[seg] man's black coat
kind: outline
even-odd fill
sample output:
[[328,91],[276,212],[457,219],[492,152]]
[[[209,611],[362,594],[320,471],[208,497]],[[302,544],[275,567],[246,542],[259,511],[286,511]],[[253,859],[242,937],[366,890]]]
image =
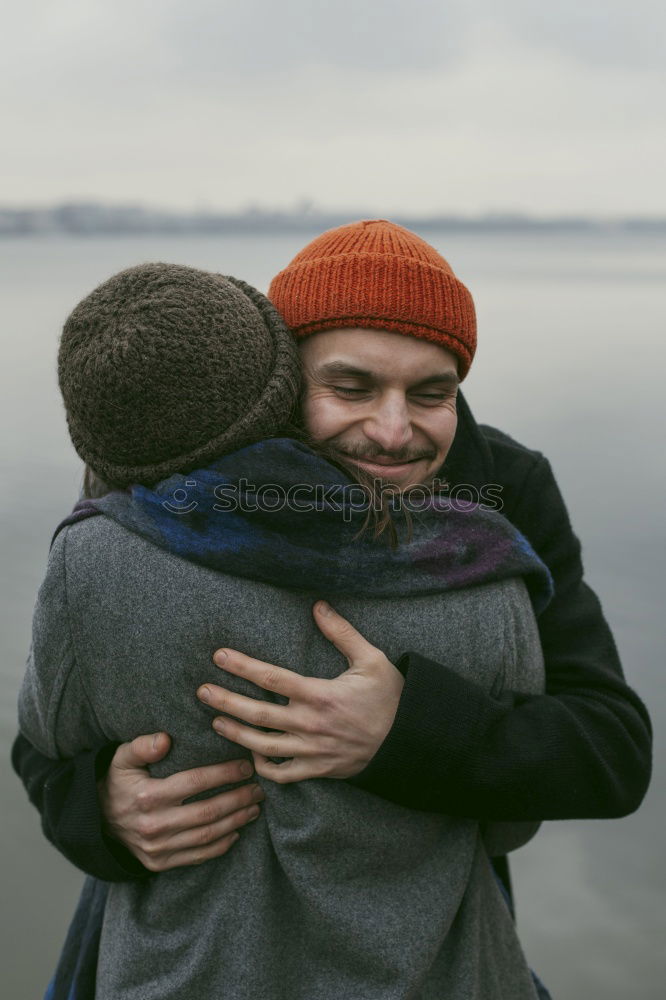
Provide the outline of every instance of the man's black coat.
[[[448,667],[418,655],[418,632],[414,636],[414,651],[407,651],[398,664],[406,679],[393,728],[369,765],[350,781],[357,786],[407,807],[486,820],[532,820],[619,817],[635,811],[645,795],[651,773],[651,725],[645,705],[624,681],[617,650],[595,594],[584,582],[579,545],[548,461],[492,427],[478,425],[460,395],[458,431],[442,472],[451,488],[465,483],[478,490],[491,484],[501,485],[502,512],[527,538],[553,574],[555,597],[538,621],[547,674],[545,695],[506,694],[498,701]],[[116,746],[112,744],[63,762],[45,758],[20,734],[14,744],[12,759],[32,801],[41,812],[45,836],[79,868],[108,882],[146,877],[150,874],[126,849],[103,834],[96,784],[107,768]],[[506,862],[498,861],[495,867],[507,879]]]

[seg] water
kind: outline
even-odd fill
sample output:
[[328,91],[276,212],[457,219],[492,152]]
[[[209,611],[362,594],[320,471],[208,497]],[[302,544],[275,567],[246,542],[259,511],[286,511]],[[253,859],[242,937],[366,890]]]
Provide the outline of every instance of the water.
[[[649,705],[657,731],[655,779],[647,799],[638,814],[619,821],[545,823],[535,841],[514,856],[512,866],[521,939],[531,962],[559,1000],[647,1000],[663,996],[664,878],[661,844],[665,813],[660,725],[666,714],[662,685],[665,478],[663,455],[666,305],[664,299],[666,243],[659,235],[443,234],[430,238],[474,293],[479,317],[479,351],[464,389],[478,418],[543,451],[552,462],[584,550],[587,579],[600,596],[618,643],[627,675]],[[0,502],[3,567],[0,614],[3,648],[0,684],[1,789],[5,805],[1,830],[3,902],[2,965],[6,996],[16,1000],[38,999],[51,973],[80,885],[80,875],[43,840],[37,819],[7,761],[15,729],[15,702],[26,654],[34,596],[43,574],[51,531],[77,494],[81,466],[69,443],[55,378],[56,340],[63,320],[76,301],[116,270],[146,260],[167,260],[234,274],[265,290],[271,277],[303,244],[301,236],[266,237],[43,239],[0,242],[0,298],[3,364],[0,376],[5,480]]]

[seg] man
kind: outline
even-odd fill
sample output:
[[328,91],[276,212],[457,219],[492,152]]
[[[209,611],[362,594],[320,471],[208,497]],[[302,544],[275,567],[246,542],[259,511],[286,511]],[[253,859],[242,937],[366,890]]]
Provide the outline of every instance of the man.
[[[405,682],[395,683],[395,667],[339,616],[317,617],[323,632],[347,657],[352,668],[333,681],[305,680],[281,719],[283,736],[260,735],[242,724],[253,721],[252,706],[208,685],[208,703],[224,715],[225,736],[253,750],[257,772],[280,782],[316,776],[342,779],[406,807],[485,820],[531,820],[622,816],[638,808],[649,782],[651,731],[647,709],[624,681],[615,646],[595,595],[583,581],[580,549],[547,459],[494,429],[477,425],[460,393],[455,405],[453,375],[463,380],[476,347],[472,298],[439,254],[412,233],[379,219],[341,227],[313,240],[273,282],[269,294],[300,343],[307,382],[303,418],[310,433],[375,476],[402,489],[436,477],[447,482],[451,496],[462,483],[481,497],[489,485],[499,485],[503,514],[520,529],[553,573],[555,597],[538,621],[546,669],[546,695],[507,693],[497,700],[447,666],[420,656],[416,621],[411,647],[397,663]],[[241,779],[241,771],[231,763],[159,780],[148,778],[144,766],[165,756],[169,743],[164,733],[119,747],[109,746],[67,762],[46,761],[19,737],[13,759],[42,815],[47,836],[80,868],[109,881],[135,878],[223,854],[232,846],[233,832],[251,818],[251,786],[222,793],[202,804],[179,805],[196,791]],[[288,679],[288,670],[249,663],[242,651],[228,650],[223,666],[277,692]],[[411,366],[409,346],[431,343],[451,353],[458,370],[430,370],[427,384]],[[267,756],[292,756],[292,762],[276,765]]]

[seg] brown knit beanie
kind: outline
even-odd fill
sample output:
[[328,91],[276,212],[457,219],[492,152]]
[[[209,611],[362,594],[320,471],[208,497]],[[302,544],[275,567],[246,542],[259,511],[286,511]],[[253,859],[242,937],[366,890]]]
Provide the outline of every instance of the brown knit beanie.
[[203,466],[218,456],[280,431],[296,403],[300,382],[298,356],[292,336],[276,310],[262,294],[238,279],[171,264],[151,263],[124,270],[98,287],[75,308],[64,325],[58,360],[59,383],[65,404],[70,435],[80,457],[106,482],[120,487],[134,483],[151,484],[174,473]]
[[376,328],[418,337],[440,344],[458,357],[460,380],[466,376],[476,349],[476,321],[473,301],[468,290],[455,276],[447,261],[426,242],[405,228],[384,220],[364,220],[327,231],[307,245],[272,281],[268,295],[295,335],[301,337],[319,331],[342,327]]

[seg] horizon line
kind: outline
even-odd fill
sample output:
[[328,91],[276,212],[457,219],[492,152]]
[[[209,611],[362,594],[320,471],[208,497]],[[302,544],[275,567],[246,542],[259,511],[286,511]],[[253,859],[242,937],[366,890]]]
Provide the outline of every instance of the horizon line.
[[666,215],[632,213],[614,214],[567,212],[540,214],[518,209],[494,209],[471,213],[440,211],[424,214],[402,210],[388,213],[321,208],[305,200],[288,208],[251,205],[235,209],[193,208],[169,208],[138,201],[104,201],[80,198],[57,201],[48,204],[0,205],[0,235],[36,235],[50,232],[87,233],[136,233],[161,231],[170,233],[201,232],[280,230],[301,230],[332,228],[356,220],[386,218],[412,229],[456,228],[463,229],[521,229],[532,230],[561,228],[581,230],[610,229],[666,229]]

